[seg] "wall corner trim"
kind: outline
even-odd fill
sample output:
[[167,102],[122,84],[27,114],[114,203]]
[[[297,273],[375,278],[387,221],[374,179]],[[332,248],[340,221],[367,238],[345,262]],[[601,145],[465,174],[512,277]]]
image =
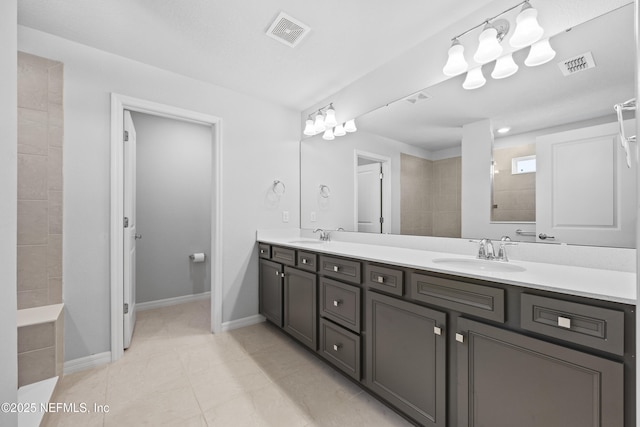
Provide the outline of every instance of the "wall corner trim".
[[225,322],[222,323],[222,329],[221,327],[222,332],[230,331],[236,329],[264,322],[266,319],[263,315],[258,314],[239,319]]
[[100,353],[67,361],[64,362],[64,375],[82,371],[110,363],[112,360],[112,356],[110,351]]

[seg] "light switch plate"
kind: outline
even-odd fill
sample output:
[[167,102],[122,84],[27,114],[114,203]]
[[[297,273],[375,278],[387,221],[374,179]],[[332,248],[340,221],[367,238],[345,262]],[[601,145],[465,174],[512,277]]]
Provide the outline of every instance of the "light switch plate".
[[310,214],[310,221],[312,222],[316,222],[317,220],[317,216],[315,211],[312,211]]
[[283,211],[282,214],[282,222],[287,223],[289,222],[289,212],[287,211]]

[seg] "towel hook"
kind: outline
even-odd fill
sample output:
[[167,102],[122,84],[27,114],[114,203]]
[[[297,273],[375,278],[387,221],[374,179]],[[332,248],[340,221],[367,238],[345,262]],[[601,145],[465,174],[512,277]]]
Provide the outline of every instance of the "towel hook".
[[278,196],[282,196],[285,192],[286,188],[284,183],[283,182],[278,180],[274,180],[273,182],[272,189],[273,193],[277,195]]
[[[633,98],[621,103],[614,105],[614,110],[616,111],[618,120],[619,128],[619,132],[621,145],[625,151],[627,167],[631,168],[630,150],[629,143],[633,142],[634,144],[636,141],[636,135],[631,136],[627,137],[625,134],[624,127],[623,111],[636,111],[636,100],[637,99]],[[638,155],[637,151],[635,155]]]
[[328,198],[329,197],[331,193],[330,188],[326,185],[322,184],[319,186],[321,198],[322,197],[324,198]]

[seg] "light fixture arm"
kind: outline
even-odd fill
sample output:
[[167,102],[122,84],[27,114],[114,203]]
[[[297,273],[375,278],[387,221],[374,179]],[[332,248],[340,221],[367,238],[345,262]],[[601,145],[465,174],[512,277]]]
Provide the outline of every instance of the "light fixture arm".
[[492,21],[501,16],[521,6],[527,4],[530,8],[529,0],[525,0],[503,11],[492,17],[486,19],[486,20],[475,26],[470,28],[462,33],[459,34],[451,39],[452,42],[478,28],[488,24]]

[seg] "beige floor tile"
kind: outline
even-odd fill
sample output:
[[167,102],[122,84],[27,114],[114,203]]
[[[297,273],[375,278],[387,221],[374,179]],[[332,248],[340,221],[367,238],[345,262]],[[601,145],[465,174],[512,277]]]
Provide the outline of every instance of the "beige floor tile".
[[226,426],[405,426],[409,424],[394,412],[376,400],[347,378],[297,343],[273,325],[265,323],[215,335],[210,333],[210,306],[208,300],[140,312],[132,343],[121,360],[101,367],[65,376],[60,382],[53,397],[52,402],[85,403],[91,410],[94,404],[109,406],[108,413],[49,413],[42,425],[46,427],[65,426],[175,426],[183,427]]

